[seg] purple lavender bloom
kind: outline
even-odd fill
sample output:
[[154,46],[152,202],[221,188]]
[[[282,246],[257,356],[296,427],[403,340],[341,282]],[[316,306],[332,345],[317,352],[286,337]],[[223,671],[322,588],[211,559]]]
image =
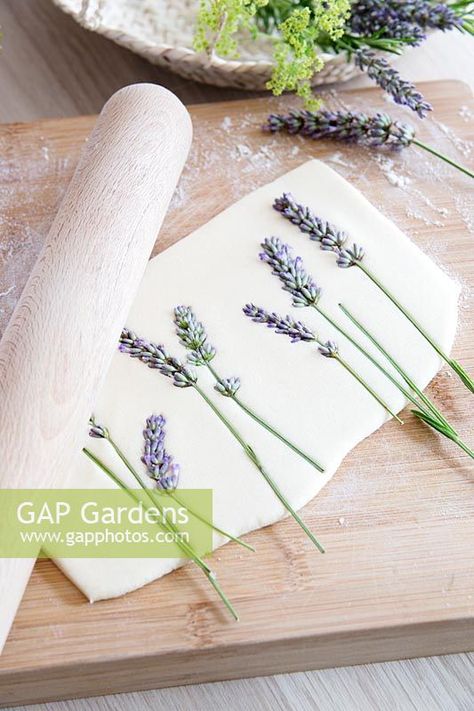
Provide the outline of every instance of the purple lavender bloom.
[[163,490],[175,490],[178,485],[180,468],[178,464],[173,461],[173,457],[167,453],[164,445],[165,437],[165,427],[166,421],[163,415],[152,415],[147,418],[145,431],[143,431],[144,443],[144,452],[142,457],[142,461],[147,468],[148,474],[156,483],[157,488]]
[[106,427],[96,424],[94,417],[91,417],[89,421],[89,436],[93,438],[104,439],[109,439],[109,433]]
[[299,257],[293,257],[291,248],[286,244],[282,243],[280,239],[276,237],[267,238],[260,244],[264,251],[259,255],[261,260],[269,264],[272,268],[272,273],[277,276],[283,284],[283,290],[287,291],[293,296],[293,305],[296,307],[304,307],[318,304],[321,294],[321,290],[315,283],[310,275],[305,271],[302,259]]
[[335,226],[315,215],[309,208],[297,203],[291,194],[285,193],[275,200],[273,206],[280,214],[298,227],[304,233],[309,235],[310,239],[320,242],[321,249],[334,252],[337,256],[337,265],[342,268],[348,268],[355,265],[363,260],[365,252],[361,246],[354,243],[351,248],[343,248],[348,236],[342,231],[338,230]]
[[[350,31],[362,37],[367,37],[373,35],[403,40],[408,44],[416,46],[426,39],[426,36],[414,18],[401,10],[398,0],[360,0],[353,4],[349,23]],[[404,1],[403,5],[411,4]]]
[[221,394],[227,397],[234,397],[240,388],[241,384],[240,378],[236,377],[228,377],[230,378],[220,379],[215,383],[214,389]]
[[290,314],[283,317],[274,312],[268,312],[262,308],[250,303],[244,306],[243,311],[245,315],[257,323],[266,324],[268,328],[274,329],[276,333],[289,336],[292,343],[302,341],[307,342],[316,341],[316,334],[308,328],[301,321],[294,319]]
[[343,249],[339,251],[337,258],[337,266],[341,268],[349,268],[353,266],[362,261],[365,253],[364,249],[360,246],[354,243],[351,249]]
[[162,374],[173,379],[173,384],[177,387],[184,388],[193,386],[197,381],[197,374],[176,358],[169,355],[163,345],[158,345],[137,337],[136,334],[128,329],[124,329],[121,335],[119,345],[119,350],[124,353],[138,359],[149,367],[154,369],[158,369]]
[[379,33],[383,36],[392,37],[407,37],[411,33],[415,35],[423,29],[432,28],[444,30],[462,29],[463,24],[462,19],[454,8],[444,3],[435,3],[430,0],[357,0],[352,6],[351,17],[349,23],[351,30],[357,34],[363,36]]
[[300,231],[307,234],[311,240],[320,242],[322,250],[339,252],[342,248],[346,241],[347,236],[343,231],[339,230],[330,223],[316,216],[309,208],[297,203],[290,193],[285,193],[279,198],[275,199],[273,205],[274,209],[293,224],[299,227]]
[[329,358],[336,357],[339,353],[337,344],[333,341],[328,341],[323,344],[319,346],[318,351],[324,356]]
[[188,355],[188,361],[196,366],[204,365],[212,361],[216,354],[216,348],[209,343],[207,334],[202,323],[198,321],[190,306],[185,306],[181,305],[174,308],[174,320],[176,327],[176,331],[181,343],[190,351]]
[[365,48],[357,50],[354,54],[355,64],[363,71],[391,96],[396,103],[407,106],[422,118],[433,108],[416,89],[412,83],[402,79],[400,75],[389,63],[386,59],[380,57],[370,49]]
[[370,116],[361,112],[320,110],[316,112],[305,110],[293,110],[288,115],[278,114],[270,114],[262,130],[272,133],[284,130],[293,135],[298,133],[314,140],[321,139],[337,140],[350,143],[358,143],[374,147],[387,146],[394,150],[398,150],[411,144],[415,136],[415,132],[412,126],[392,119],[386,113],[377,113]]

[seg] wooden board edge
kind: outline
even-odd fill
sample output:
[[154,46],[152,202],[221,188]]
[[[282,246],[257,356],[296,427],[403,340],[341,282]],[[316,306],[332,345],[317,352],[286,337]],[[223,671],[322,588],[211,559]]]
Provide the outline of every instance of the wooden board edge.
[[[0,131],[5,130],[38,130],[42,128],[51,130],[55,129],[62,133],[66,124],[73,124],[77,122],[90,122],[91,129],[98,115],[82,114],[77,116],[54,118],[42,118],[29,122],[14,122],[0,123]],[[210,106],[214,109],[223,109],[227,107],[241,107],[247,111],[253,105],[263,104],[270,100],[292,100],[292,96],[287,94],[277,99],[270,94],[266,96],[258,96],[248,99],[237,99],[207,103],[203,102],[186,104],[187,108],[192,112],[206,111]],[[470,98],[474,97],[474,90],[467,82],[457,79],[445,79],[425,81],[417,83],[417,88],[429,94],[430,86],[446,86],[454,90],[457,86],[461,92]],[[381,90],[374,86],[359,89],[341,88],[338,93],[359,95],[364,93],[369,95]],[[407,112],[406,119],[409,123],[414,121],[417,126],[422,126],[423,122],[418,120],[416,116],[412,116],[411,112]]]
[[41,668],[0,674],[0,709],[28,704],[163,688],[184,685],[262,676],[437,655],[472,651],[474,636],[474,618],[466,618],[439,622],[433,621],[422,623],[360,631],[352,631],[331,635],[292,639],[287,638],[272,642],[235,645],[180,653],[113,659],[98,663]]

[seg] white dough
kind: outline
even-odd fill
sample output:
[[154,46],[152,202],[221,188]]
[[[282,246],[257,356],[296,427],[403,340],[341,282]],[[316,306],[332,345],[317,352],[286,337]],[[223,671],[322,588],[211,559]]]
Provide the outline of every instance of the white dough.
[[[259,243],[272,234],[291,244],[323,291],[321,305],[357,334],[337,306],[340,300],[366,323],[421,387],[425,387],[440,367],[440,360],[409,323],[357,268],[340,270],[333,254],[325,252],[271,208],[273,199],[285,191],[350,233],[353,240],[366,247],[366,264],[393,290],[448,353],[456,333],[458,286],[344,179],[320,161],[310,161],[243,199],[151,261],[126,325],[148,340],[166,344],[170,352],[184,358],[185,352],[175,336],[172,317],[175,304],[192,305],[218,351],[214,366],[224,376],[238,375],[242,378],[241,398],[325,466],[325,474],[320,474],[247,417],[233,402],[213,391],[213,380],[205,368],[198,368],[199,382],[249,441],[294,507],[299,509],[312,499],[335,473],[342,459],[355,445],[380,427],[387,419],[385,411],[336,363],[319,355],[313,344],[295,343],[246,318],[240,309],[248,301],[283,314],[292,313],[318,331],[322,339],[335,339],[342,353],[397,412],[406,404],[399,391],[312,309],[293,309],[290,296],[280,288],[280,282],[258,258]],[[167,447],[181,465],[180,487],[213,488],[215,523],[236,536],[279,520],[285,514],[282,506],[230,434],[192,389],[178,390],[169,379],[126,355],[117,352],[95,411],[97,421],[107,426],[125,452],[141,471],[142,429],[147,415],[161,412],[168,418]],[[55,562],[91,601],[123,595],[167,573],[181,563],[177,560],[129,559],[61,559]],[[108,486],[107,478],[84,456],[74,482],[88,488]],[[104,441],[88,439],[87,444],[126,478],[126,474]],[[216,546],[225,542],[215,537]]]

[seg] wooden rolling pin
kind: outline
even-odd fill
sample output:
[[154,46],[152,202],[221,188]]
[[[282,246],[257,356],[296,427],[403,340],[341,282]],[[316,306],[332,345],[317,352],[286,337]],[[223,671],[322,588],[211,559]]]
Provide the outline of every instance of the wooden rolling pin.
[[[189,150],[192,132],[189,114],[178,99],[164,88],[149,84],[138,84],[121,89],[107,102],[84,149],[77,169],[59,209],[44,246],[0,344],[0,488],[51,488],[68,484],[68,474],[80,452],[87,430],[87,423],[119,338]],[[0,652],[3,647],[34,564],[34,559],[0,559]]]

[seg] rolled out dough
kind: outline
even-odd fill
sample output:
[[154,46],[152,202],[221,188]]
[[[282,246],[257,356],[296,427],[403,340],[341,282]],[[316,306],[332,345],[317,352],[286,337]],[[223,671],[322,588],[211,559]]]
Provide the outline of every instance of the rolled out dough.
[[[302,508],[331,479],[346,454],[387,420],[385,411],[336,363],[319,355],[312,344],[294,343],[247,319],[240,309],[248,301],[283,314],[294,312],[325,339],[335,339],[344,355],[397,412],[405,405],[402,395],[345,340],[310,309],[293,310],[289,297],[267,266],[258,260],[259,244],[266,236],[276,235],[292,245],[323,290],[322,305],[355,332],[336,305],[341,301],[369,326],[421,387],[425,387],[440,367],[440,360],[408,322],[357,269],[338,270],[334,256],[324,252],[272,209],[272,200],[285,190],[343,229],[366,248],[367,263],[402,300],[448,353],[456,333],[458,286],[353,187],[322,162],[312,160],[244,198],[150,262],[126,325],[148,340],[163,342],[174,355],[186,356],[175,335],[172,321],[173,307],[178,304],[192,305],[218,351],[214,367],[225,376],[238,375],[242,378],[241,398],[325,466],[325,474],[320,474],[248,418],[233,402],[213,391],[213,381],[206,369],[198,368],[199,382],[244,434],[295,508]],[[215,523],[237,536],[282,519],[285,510],[232,437],[192,389],[177,390],[168,379],[134,359],[117,352],[95,411],[97,421],[108,426],[128,457],[141,469],[142,429],[148,414],[164,413],[168,420],[167,446],[182,468],[180,487],[213,488]],[[62,559],[55,562],[91,601],[123,595],[165,574],[180,565],[180,561],[165,559]],[[104,488],[110,483],[84,456],[74,479],[78,486]],[[104,441],[87,439],[87,444],[126,479],[127,475]],[[226,541],[215,536],[215,547]]]

